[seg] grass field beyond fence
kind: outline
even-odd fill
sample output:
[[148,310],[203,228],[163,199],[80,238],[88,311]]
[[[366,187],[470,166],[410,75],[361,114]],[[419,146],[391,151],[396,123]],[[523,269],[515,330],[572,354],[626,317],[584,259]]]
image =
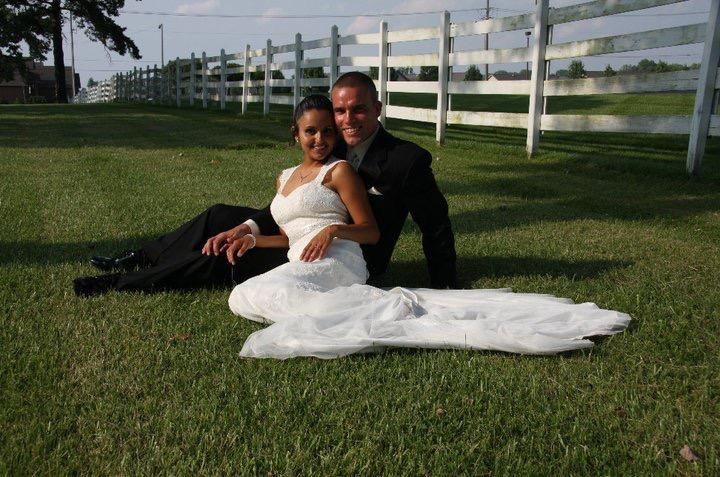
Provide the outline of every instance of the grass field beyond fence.
[[[135,247],[217,202],[261,207],[271,199],[276,172],[297,163],[300,150],[288,146],[288,110],[274,107],[272,117],[262,118],[255,104],[248,115],[152,106],[102,104],[74,106],[2,106],[0,115],[0,474],[117,474],[526,475],[720,475],[720,293],[720,143],[710,140],[701,177],[691,180],[685,174],[687,136],[545,133],[537,159],[525,159],[525,130],[449,127],[446,146],[435,145],[433,124],[388,121],[390,131],[430,149],[438,182],[448,199],[457,245],[460,277],[463,287],[511,287],[517,291],[550,293],[629,313],[634,318],[629,331],[599,342],[595,349],[544,358],[491,352],[403,350],[334,360],[296,359],[284,362],[240,359],[237,355],[246,337],[260,326],[232,315],[227,306],[228,290],[118,294],[83,300],[72,295],[72,278],[93,273],[86,258]],[[382,285],[428,286],[418,229],[408,221]],[[626,102],[624,111],[641,107],[660,115],[665,107],[647,96]],[[687,443],[700,459],[689,463],[679,453]],[[564,108],[594,109],[581,98]],[[617,102],[594,105],[598,111],[621,108]]]

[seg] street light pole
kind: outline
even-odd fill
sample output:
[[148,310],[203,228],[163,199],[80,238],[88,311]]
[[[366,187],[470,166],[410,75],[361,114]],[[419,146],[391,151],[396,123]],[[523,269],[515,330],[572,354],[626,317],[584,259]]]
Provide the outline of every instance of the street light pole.
[[163,24],[161,24],[157,27],[160,29],[161,33],[161,67],[164,67],[164,33]]
[[70,29],[71,51],[71,74],[72,76],[71,80],[72,90],[72,94],[73,102],[75,102],[76,85],[75,82],[75,70],[74,47],[74,39],[73,20],[73,16],[71,11],[69,15],[70,17]]
[[[490,0],[486,0],[485,16],[485,20],[490,20]],[[489,33],[485,33],[484,38],[484,49],[486,52],[489,48]],[[485,80],[488,80],[489,76],[489,66],[486,62],[484,66],[485,70]]]
[[[530,30],[525,32],[526,40],[526,48],[530,49],[529,48],[529,38],[531,34]],[[529,77],[530,72],[529,67],[529,62],[530,61],[526,62],[526,78],[527,80],[531,79]]]

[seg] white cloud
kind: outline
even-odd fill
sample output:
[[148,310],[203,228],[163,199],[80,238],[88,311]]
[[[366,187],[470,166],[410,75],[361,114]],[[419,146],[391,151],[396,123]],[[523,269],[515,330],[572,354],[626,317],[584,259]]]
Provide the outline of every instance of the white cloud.
[[178,6],[175,12],[185,14],[206,14],[211,12],[217,9],[220,5],[219,0],[207,0],[199,2],[182,4]]
[[380,19],[376,17],[358,17],[347,27],[346,34],[355,34],[364,33],[375,32],[379,31]]
[[286,12],[282,8],[276,7],[272,7],[263,12],[262,17],[257,22],[263,23],[267,23],[276,20],[272,16],[280,15]]
[[394,13],[420,12],[446,10],[451,10],[455,8],[458,2],[453,0],[447,0],[439,4],[436,0],[408,0],[393,7],[391,11]]

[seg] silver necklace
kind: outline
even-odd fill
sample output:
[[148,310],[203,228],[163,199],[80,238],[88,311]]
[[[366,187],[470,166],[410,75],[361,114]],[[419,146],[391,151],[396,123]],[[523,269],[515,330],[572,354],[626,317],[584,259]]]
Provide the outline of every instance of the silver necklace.
[[303,175],[299,168],[298,169],[298,173],[300,177],[301,183],[304,183],[307,177],[313,172],[312,170]]

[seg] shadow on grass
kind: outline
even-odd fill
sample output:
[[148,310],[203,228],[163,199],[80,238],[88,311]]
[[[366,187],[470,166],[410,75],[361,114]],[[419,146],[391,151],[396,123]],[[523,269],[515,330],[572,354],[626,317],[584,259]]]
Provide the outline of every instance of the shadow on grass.
[[[573,261],[527,256],[516,257],[498,256],[481,256],[475,257],[459,256],[457,263],[460,287],[470,287],[473,282],[485,278],[506,278],[522,276],[535,276],[564,277],[573,280],[579,280],[595,278],[615,269],[631,267],[632,263],[628,261],[614,260],[579,260]],[[411,287],[429,287],[429,279],[425,260],[413,261],[392,261],[386,274],[374,280],[371,284],[382,287],[392,287],[396,286]]]
[[133,250],[138,248],[143,244],[155,238],[154,236],[145,236],[123,239],[108,239],[91,242],[78,242],[46,243],[27,241],[12,242],[0,241],[0,265],[16,264],[23,265],[53,265],[69,263],[78,263],[89,264],[90,257],[94,255],[113,255],[126,250]]

